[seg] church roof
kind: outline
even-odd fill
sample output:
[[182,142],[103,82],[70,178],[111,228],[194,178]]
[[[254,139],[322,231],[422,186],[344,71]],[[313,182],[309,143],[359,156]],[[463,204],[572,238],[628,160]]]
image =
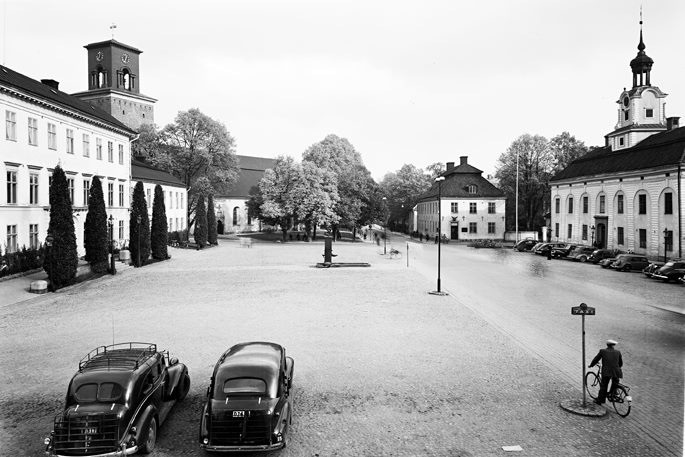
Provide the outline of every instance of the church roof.
[[651,135],[631,148],[612,151],[609,146],[594,149],[587,154],[575,160],[564,169],[552,178],[551,182],[583,177],[635,171],[663,167],[685,162],[685,126]]
[[138,181],[149,182],[157,184],[173,186],[185,188],[185,184],[179,179],[168,172],[136,159],[132,159],[131,164],[131,181]]
[[230,191],[216,197],[221,198],[249,198],[251,189],[258,186],[259,182],[262,178],[265,170],[271,168],[275,165],[276,159],[250,156],[237,155],[239,171],[238,180]]
[[[440,175],[446,177],[441,186],[441,198],[468,198],[472,199],[487,198],[503,198],[506,194],[486,179],[481,176],[482,171],[474,167],[467,163],[466,162],[447,170]],[[434,182],[429,190],[420,196],[419,201],[429,201],[436,200],[438,195],[438,183]],[[475,194],[468,191],[470,185],[475,185],[477,190]]]
[[140,55],[143,51],[115,40],[111,39],[112,40],[107,40],[100,42],[92,43],[84,46],[84,48],[88,49],[104,47],[108,46],[113,45],[123,48],[136,53]]
[[136,133],[125,125],[109,114],[97,107],[59,90],[0,65],[0,89],[4,86],[27,93],[33,96],[44,100],[68,110],[74,111],[81,115],[91,119],[106,123],[115,128],[123,131],[132,136]]

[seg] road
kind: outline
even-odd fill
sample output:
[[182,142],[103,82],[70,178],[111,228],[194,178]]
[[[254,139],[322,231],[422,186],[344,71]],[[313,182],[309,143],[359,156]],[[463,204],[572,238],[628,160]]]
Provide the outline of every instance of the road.
[[[631,387],[633,406],[629,419],[637,429],[651,437],[668,455],[681,455],[683,447],[683,427],[685,323],[685,287],[681,284],[666,284],[647,278],[640,272],[622,273],[594,265],[562,260],[548,260],[544,257],[505,249],[474,249],[462,245],[448,244],[441,247],[441,286],[463,304],[509,335],[523,347],[542,359],[562,377],[580,389],[581,382],[582,353],[581,316],[571,316],[570,308],[583,302],[596,308],[596,315],[586,317],[586,366],[609,337],[616,340],[624,358],[624,383]],[[409,242],[410,266],[437,283],[437,244]],[[406,239],[395,237],[392,244],[406,252]],[[681,313],[664,310],[658,306],[676,310],[680,308]]]

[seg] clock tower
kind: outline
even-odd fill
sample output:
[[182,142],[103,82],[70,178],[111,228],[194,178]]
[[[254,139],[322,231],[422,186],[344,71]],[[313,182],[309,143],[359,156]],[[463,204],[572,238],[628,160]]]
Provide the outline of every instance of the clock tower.
[[139,62],[142,51],[112,39],[106,41],[89,44],[85,46],[88,52],[88,90],[73,95],[102,109],[132,129],[138,131],[143,123],[154,124],[154,104],[157,100],[140,93],[140,84]]
[[665,98],[667,94],[663,92],[657,87],[651,85],[650,74],[654,61],[646,54],[642,31],[642,20],[640,20],[640,36],[637,56],[629,63],[633,74],[633,85],[629,91],[624,88],[617,101],[618,107],[618,120],[614,131],[606,135],[607,144],[614,150],[629,148],[635,145],[649,136],[667,129],[667,124],[665,110]]

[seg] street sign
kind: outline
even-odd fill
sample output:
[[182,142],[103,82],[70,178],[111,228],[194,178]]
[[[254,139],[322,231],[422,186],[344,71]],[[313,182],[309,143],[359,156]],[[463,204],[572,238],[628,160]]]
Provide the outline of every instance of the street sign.
[[595,315],[595,308],[593,307],[589,307],[585,306],[585,307],[578,306],[576,307],[572,307],[571,310],[571,314],[574,315]]

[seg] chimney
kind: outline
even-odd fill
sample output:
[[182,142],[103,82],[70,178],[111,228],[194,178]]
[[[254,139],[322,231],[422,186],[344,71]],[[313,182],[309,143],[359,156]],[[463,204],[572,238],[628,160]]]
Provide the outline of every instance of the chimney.
[[454,162],[447,162],[446,165],[446,170],[448,171],[454,168]]
[[51,88],[55,90],[58,90],[59,82],[52,79],[41,79],[41,83],[50,87]]
[[460,156],[460,165],[466,165],[467,163],[467,156]]
[[667,131],[673,130],[674,129],[679,128],[679,117],[668,117],[667,120]]

